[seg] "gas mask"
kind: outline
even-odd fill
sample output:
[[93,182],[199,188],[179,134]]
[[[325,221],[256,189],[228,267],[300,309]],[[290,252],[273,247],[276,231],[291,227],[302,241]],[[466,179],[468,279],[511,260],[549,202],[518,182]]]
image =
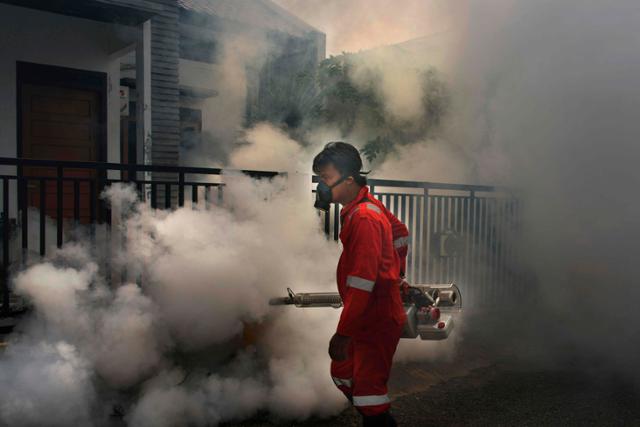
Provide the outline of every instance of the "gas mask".
[[333,200],[332,189],[347,179],[347,176],[342,176],[337,182],[330,186],[322,181],[321,180],[316,189],[316,200],[314,204],[314,208],[327,212],[330,210],[330,206]]

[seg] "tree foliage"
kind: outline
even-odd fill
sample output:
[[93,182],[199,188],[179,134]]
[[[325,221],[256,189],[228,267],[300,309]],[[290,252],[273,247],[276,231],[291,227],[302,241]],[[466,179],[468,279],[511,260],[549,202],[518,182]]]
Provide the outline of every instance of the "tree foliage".
[[386,102],[379,89],[383,76],[374,70],[370,70],[365,77],[359,76],[357,84],[354,80],[355,54],[343,54],[338,56],[333,56],[321,62],[316,73],[316,84],[317,90],[314,102],[309,111],[308,120],[310,126],[328,125],[339,129],[343,137],[350,135],[357,126],[366,128],[372,136],[361,150],[369,161],[382,159],[398,145],[408,144],[433,135],[439,128],[450,107],[450,95],[447,87],[436,68],[420,71],[422,111],[414,120],[401,120],[388,113]]
[[[315,68],[309,55],[279,56],[270,59],[260,72],[258,91],[247,111],[247,125],[262,121],[268,121],[284,128],[295,139],[304,142],[308,130],[324,127],[339,130],[342,138],[348,138],[358,131],[358,137],[367,140],[361,151],[369,161],[381,161],[398,146],[413,143],[436,135],[450,107],[449,91],[440,74],[435,68],[423,70],[405,70],[419,73],[420,87],[415,89],[421,91],[421,111],[412,119],[400,119],[389,113],[388,101],[382,94],[383,75],[376,68],[367,68],[366,63],[359,54],[344,53],[324,60]],[[291,69],[299,70],[292,76]],[[294,50],[298,52],[306,51],[300,49]]]

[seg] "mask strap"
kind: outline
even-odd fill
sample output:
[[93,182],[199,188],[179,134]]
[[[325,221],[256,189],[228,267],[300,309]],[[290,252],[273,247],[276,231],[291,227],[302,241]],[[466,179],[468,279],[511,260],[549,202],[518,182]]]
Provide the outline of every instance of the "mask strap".
[[349,176],[341,176],[341,178],[335,183],[331,186],[329,188],[331,189],[335,187],[346,180]]

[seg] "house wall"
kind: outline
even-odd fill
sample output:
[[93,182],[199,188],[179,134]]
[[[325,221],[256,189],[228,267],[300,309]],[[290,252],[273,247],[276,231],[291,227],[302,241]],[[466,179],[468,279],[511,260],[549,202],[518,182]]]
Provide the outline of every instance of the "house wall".
[[[136,41],[137,29],[13,6],[0,4],[0,157],[17,157],[17,86],[16,63],[20,61],[106,73],[108,81],[107,106],[107,161],[116,163],[120,161],[119,59],[111,55]],[[15,167],[0,167],[0,173],[15,173]],[[13,202],[10,206],[10,215],[15,218],[17,206]],[[11,193],[16,194],[15,182],[11,182]]]
[[0,156],[15,157],[17,153],[17,105],[16,62],[21,61],[107,73],[108,82],[107,105],[107,161],[119,162],[120,156],[119,129],[120,125],[119,108],[119,59],[111,55],[136,40],[136,29],[66,16],[19,7],[0,4]]

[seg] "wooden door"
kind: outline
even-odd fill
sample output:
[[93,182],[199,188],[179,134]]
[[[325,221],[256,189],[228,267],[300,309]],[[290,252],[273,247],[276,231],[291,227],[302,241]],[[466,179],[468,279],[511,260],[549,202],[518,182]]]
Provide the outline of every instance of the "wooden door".
[[[22,154],[24,158],[53,160],[98,161],[98,148],[100,112],[100,93],[96,91],[75,89],[24,83],[21,88],[21,110]],[[90,222],[90,182],[84,181],[79,184],[79,207],[81,223]],[[73,182],[65,182],[63,186],[63,218],[73,218],[75,203]],[[57,218],[57,189],[55,180],[48,180],[46,186],[46,214],[53,218]],[[35,180],[29,180],[27,198],[28,206],[40,208],[40,184]],[[30,167],[23,170],[23,176],[57,176],[55,168]],[[65,169],[63,176],[95,179],[96,172],[89,169]]]

